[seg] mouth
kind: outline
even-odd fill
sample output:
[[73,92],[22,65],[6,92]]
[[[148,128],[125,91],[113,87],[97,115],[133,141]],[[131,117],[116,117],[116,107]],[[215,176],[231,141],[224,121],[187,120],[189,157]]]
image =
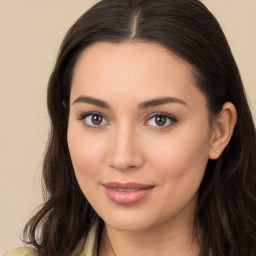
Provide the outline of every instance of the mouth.
[[149,195],[154,188],[156,186],[152,185],[147,185],[136,183],[130,183],[132,182],[126,183],[115,182],[112,182],[108,183],[102,184],[105,190],[105,192],[108,198],[115,203],[122,205],[130,205],[138,203],[140,201]]

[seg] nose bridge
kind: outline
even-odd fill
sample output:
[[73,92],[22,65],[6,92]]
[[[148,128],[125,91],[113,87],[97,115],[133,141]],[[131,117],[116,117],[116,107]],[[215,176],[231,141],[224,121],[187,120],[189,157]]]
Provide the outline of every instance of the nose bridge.
[[111,142],[109,154],[109,163],[111,167],[116,169],[123,170],[130,168],[136,168],[140,167],[143,163],[143,155],[141,151],[141,148],[139,144],[139,136],[134,126],[123,122],[118,125],[113,129],[111,138],[110,139]]

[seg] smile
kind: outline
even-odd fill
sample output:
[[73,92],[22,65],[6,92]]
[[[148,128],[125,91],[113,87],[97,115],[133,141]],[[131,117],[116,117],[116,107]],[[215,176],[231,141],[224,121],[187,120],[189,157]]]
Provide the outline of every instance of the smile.
[[112,182],[104,184],[103,185],[106,194],[109,199],[115,203],[122,205],[130,205],[138,203],[140,201],[149,195],[152,190],[153,190],[154,186],[152,185],[145,185],[137,183],[127,183]]

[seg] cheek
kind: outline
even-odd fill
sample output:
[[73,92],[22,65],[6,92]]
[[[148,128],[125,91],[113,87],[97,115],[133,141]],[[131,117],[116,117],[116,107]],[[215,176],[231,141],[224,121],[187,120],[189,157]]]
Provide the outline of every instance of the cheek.
[[177,213],[185,207],[191,207],[196,201],[198,189],[202,180],[208,160],[209,135],[207,130],[204,129],[199,131],[190,126],[190,129],[177,130],[178,132],[173,132],[172,135],[165,137],[158,141],[157,146],[153,147],[154,145],[147,147],[151,149],[147,159],[151,159],[149,165],[153,168],[154,176],[160,185],[159,188],[162,197],[157,199],[159,203],[160,214],[163,214],[167,219],[171,215]]
[[151,165],[153,165],[155,169],[159,170],[157,174],[162,175],[162,178],[168,178],[175,183],[180,181],[189,182],[189,178],[196,182],[200,181],[205,170],[206,165],[208,161],[209,142],[210,136],[209,130],[207,126],[203,127],[198,127],[198,125],[189,125],[183,127],[180,129],[173,130],[168,136],[163,137],[158,141],[157,145],[153,146],[153,140],[152,145],[147,147],[151,149],[149,158],[147,159],[151,159]]
[[98,196],[97,190],[99,182],[98,178],[100,175],[100,170],[102,169],[102,165],[105,152],[105,147],[104,140],[102,140],[101,136],[94,136],[86,134],[83,129],[78,129],[74,127],[70,126],[68,132],[68,142],[69,150],[75,174],[78,183],[83,193],[94,208],[97,208]]
[[93,136],[85,132],[83,128],[74,126],[71,124],[68,130],[68,135],[67,135],[69,151],[74,169],[78,182],[83,190],[85,183],[89,183],[94,177],[95,180],[96,175],[99,171],[105,155],[106,150],[106,146],[103,138],[99,135]]

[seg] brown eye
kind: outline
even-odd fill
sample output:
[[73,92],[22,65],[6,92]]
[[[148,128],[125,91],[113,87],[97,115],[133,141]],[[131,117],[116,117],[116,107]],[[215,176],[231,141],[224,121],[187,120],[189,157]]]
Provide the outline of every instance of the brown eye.
[[95,115],[91,115],[91,123],[95,125],[100,125],[103,119],[102,116],[94,114]]
[[164,114],[160,113],[155,115],[151,117],[150,117],[146,124],[147,126],[160,127],[167,127],[171,125],[173,123],[177,122],[177,119],[174,117],[168,114],[162,113]]
[[155,117],[155,123],[159,126],[164,126],[165,125],[167,120],[166,116],[159,116]]
[[88,114],[84,116],[83,116],[79,119],[82,120],[85,125],[89,127],[98,128],[99,128],[104,125],[108,124],[107,118],[106,120],[101,114],[93,113],[92,114]]

